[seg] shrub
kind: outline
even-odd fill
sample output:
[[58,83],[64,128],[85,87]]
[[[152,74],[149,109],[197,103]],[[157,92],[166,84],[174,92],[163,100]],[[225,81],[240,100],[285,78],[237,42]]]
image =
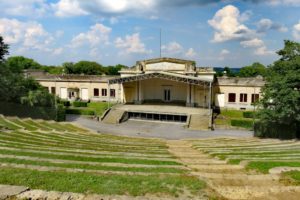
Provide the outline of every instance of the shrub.
[[66,107],[72,106],[71,105],[70,101],[64,100],[60,100],[60,103]]
[[249,120],[236,119],[232,119],[231,122],[231,126],[241,127],[249,129],[253,128],[253,121]]
[[88,103],[87,102],[75,101],[74,103],[73,101],[73,106],[76,107],[87,107]]
[[70,114],[81,115],[95,115],[95,112],[93,110],[83,109],[66,109],[66,114]]
[[272,122],[262,121],[256,121],[254,125],[254,136],[258,137],[267,138],[272,138],[287,139],[291,139],[296,138],[297,132],[297,125],[289,125]]
[[65,121],[66,119],[66,112],[63,104],[58,104],[57,106],[56,121],[61,122],[61,121]]
[[246,111],[244,112],[243,113],[243,117],[246,118],[254,118],[255,114],[253,111]]

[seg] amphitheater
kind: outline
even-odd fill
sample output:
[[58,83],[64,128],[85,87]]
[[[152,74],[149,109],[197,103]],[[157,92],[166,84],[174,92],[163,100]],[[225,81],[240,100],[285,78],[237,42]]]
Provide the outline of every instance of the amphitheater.
[[177,140],[149,139],[134,137],[128,137],[105,134],[98,134],[72,123],[59,123],[51,121],[35,120],[0,116],[0,185],[0,199],[158,199],[207,199],[211,198],[224,199],[298,199],[300,192],[299,182],[294,181],[287,177],[287,173],[293,173],[300,169],[300,142],[292,140],[286,141],[281,141],[273,139],[241,138],[218,138]]

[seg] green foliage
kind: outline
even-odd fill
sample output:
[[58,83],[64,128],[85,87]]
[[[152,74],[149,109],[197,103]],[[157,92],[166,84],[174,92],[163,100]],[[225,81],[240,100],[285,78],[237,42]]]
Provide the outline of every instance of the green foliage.
[[267,68],[263,65],[260,63],[256,62],[249,66],[246,66],[240,69],[240,71],[238,75],[241,77],[254,77],[259,75],[264,76],[266,76],[267,72]]
[[231,122],[231,126],[235,126],[249,129],[253,128],[253,121],[249,120],[236,119],[232,119]]
[[70,101],[61,99],[59,99],[58,102],[59,103],[66,107],[70,107],[71,105]]
[[120,75],[119,71],[124,68],[128,68],[128,67],[124,65],[119,64],[115,66],[107,66],[105,70],[106,70],[106,74],[111,75]]
[[64,69],[63,67],[55,66],[42,66],[41,69],[42,69],[46,72],[50,74],[62,74]]
[[296,137],[297,127],[296,125],[289,125],[281,123],[268,121],[259,121],[254,123],[254,136],[258,137],[267,138],[271,138],[288,139],[292,139]]
[[285,48],[281,50],[277,53],[282,57],[269,67],[268,74],[266,77],[266,84],[263,89],[263,97],[261,101],[261,106],[262,108],[259,114],[259,117],[263,124],[268,124],[263,126],[264,128],[256,130],[267,131],[256,135],[264,135],[266,138],[269,135],[273,137],[275,135],[270,133],[269,129],[263,129],[268,128],[275,124],[280,124],[281,126],[292,127],[296,127],[297,137],[300,137],[300,127],[296,124],[300,124],[300,44],[295,42],[289,41],[285,41]]
[[93,115],[96,113],[92,110],[84,109],[66,109],[66,114],[70,114],[81,115]]
[[87,102],[75,101],[74,101],[72,105],[75,107],[87,107],[88,103]]
[[32,59],[26,58],[22,56],[15,56],[13,57],[9,57],[6,62],[7,66],[9,67],[12,72],[17,73],[22,73],[23,70],[28,69],[40,69],[41,67],[41,65]]
[[254,169],[259,171],[263,173],[268,173],[269,169],[277,167],[300,167],[300,162],[291,162],[273,161],[252,161],[247,165],[247,169]]
[[224,117],[235,118],[243,118],[243,112],[245,111],[237,110],[221,110],[221,115],[226,116]]
[[105,73],[105,71],[103,67],[99,64],[95,62],[87,61],[81,61],[75,64],[71,63],[64,63],[63,65],[65,73],[70,74],[78,74],[95,75],[100,75]]
[[4,61],[4,56],[7,55],[8,55],[9,51],[8,52],[9,48],[8,44],[5,44],[4,41],[3,37],[0,35],[0,63]]
[[55,120],[59,122],[67,120],[66,119],[66,112],[65,108],[62,104],[58,104],[56,108],[56,118]]
[[246,118],[254,118],[255,112],[251,111],[246,111],[244,112],[243,113],[243,117]]
[[21,102],[22,104],[34,107],[34,106],[49,107],[54,107],[55,103],[55,97],[47,91],[45,90],[39,89],[41,90],[33,90],[29,91],[27,96],[21,97]]

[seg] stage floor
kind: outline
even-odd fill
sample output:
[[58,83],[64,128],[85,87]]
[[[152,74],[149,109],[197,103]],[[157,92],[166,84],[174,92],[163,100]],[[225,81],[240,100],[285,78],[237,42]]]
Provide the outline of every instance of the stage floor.
[[210,115],[210,109],[192,107],[188,107],[176,105],[165,105],[167,104],[159,105],[156,104],[152,105],[148,104],[136,105],[126,104],[124,105],[119,105],[115,106],[115,109],[123,110],[127,112],[132,112],[149,113],[168,114],[173,115],[171,114],[182,115],[199,115],[197,114],[204,115]]

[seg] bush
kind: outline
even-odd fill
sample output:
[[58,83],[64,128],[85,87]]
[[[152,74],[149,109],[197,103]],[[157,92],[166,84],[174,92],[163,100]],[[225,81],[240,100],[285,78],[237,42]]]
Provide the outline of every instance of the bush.
[[81,109],[66,109],[66,114],[70,114],[81,115],[95,115],[95,112],[93,110]]
[[243,117],[246,118],[254,118],[255,114],[255,112],[251,111],[247,111],[243,112]]
[[60,103],[66,107],[72,106],[71,105],[70,101],[64,100],[60,100]]
[[252,129],[253,127],[253,121],[249,120],[248,120],[232,119],[231,122],[231,126],[241,127],[249,129]]
[[76,107],[87,107],[88,103],[87,102],[75,101],[74,103],[73,101],[73,106]]
[[61,122],[61,121],[65,121],[66,119],[66,112],[63,104],[58,104],[57,106],[56,121]]
[[297,134],[297,126],[296,124],[291,126],[291,125],[282,124],[273,122],[268,122],[257,121],[254,125],[254,136],[258,137],[267,138],[271,138],[288,139],[292,139],[296,138]]

